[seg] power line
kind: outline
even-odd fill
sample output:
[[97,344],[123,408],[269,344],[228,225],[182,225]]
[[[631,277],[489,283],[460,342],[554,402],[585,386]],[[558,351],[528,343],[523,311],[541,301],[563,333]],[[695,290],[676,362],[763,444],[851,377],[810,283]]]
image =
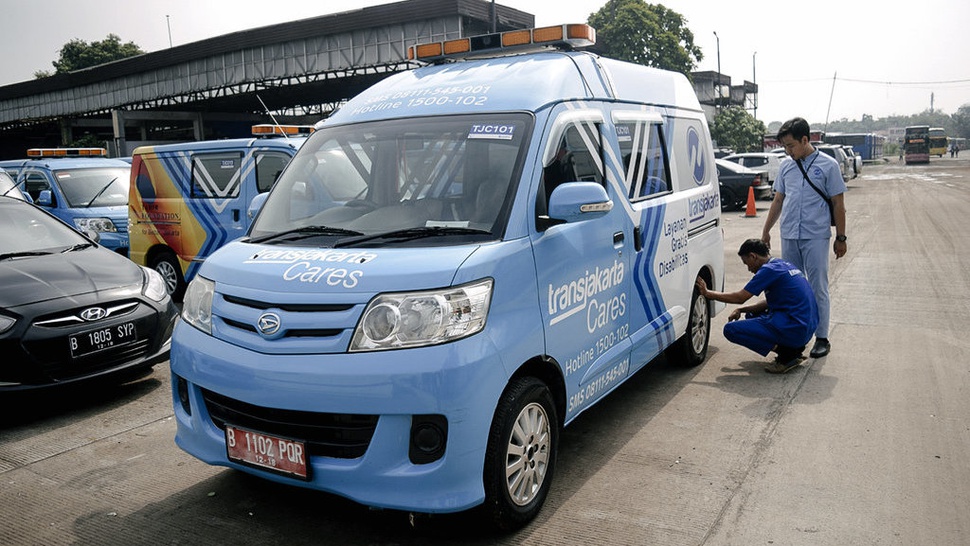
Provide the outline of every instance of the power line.
[[[934,85],[965,84],[970,83],[970,79],[930,81],[883,81],[859,79],[840,77],[835,80],[843,82],[862,83],[882,85]],[[763,83],[794,83],[817,82],[827,82],[832,81],[832,78],[822,77],[817,78],[799,79],[771,80],[763,81]]]

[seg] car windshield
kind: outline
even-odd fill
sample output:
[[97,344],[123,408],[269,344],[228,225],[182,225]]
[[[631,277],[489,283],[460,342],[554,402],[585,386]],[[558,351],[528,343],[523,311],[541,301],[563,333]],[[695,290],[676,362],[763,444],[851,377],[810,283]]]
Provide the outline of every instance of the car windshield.
[[17,256],[56,253],[90,242],[71,228],[32,205],[10,199],[0,199],[0,258],[6,259]]
[[511,194],[518,179],[532,119],[527,113],[422,118],[328,127],[314,133],[279,178],[249,233],[254,240],[283,242],[299,240],[302,245],[310,239],[327,239],[318,244],[414,244],[420,238],[432,244],[500,237],[505,226]]
[[4,171],[0,170],[0,196],[7,196],[22,200],[26,200],[23,194],[17,187],[13,179]]
[[61,191],[71,208],[128,205],[128,188],[130,168],[116,167],[106,168],[86,168],[64,169],[54,171],[54,176]]

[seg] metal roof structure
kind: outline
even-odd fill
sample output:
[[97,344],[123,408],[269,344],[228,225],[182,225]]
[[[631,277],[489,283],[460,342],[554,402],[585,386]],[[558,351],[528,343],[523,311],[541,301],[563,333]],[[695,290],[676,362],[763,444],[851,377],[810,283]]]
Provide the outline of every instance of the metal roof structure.
[[533,15],[485,0],[407,0],[393,3],[241,31],[72,72],[0,87],[0,155],[16,157],[35,139],[58,140],[52,144],[67,144],[79,129],[111,135],[119,155],[126,155],[132,147],[152,140],[150,124],[171,125],[179,121],[192,124],[195,138],[212,138],[208,120],[266,121],[267,110],[275,114],[321,119],[338,104],[391,73],[414,67],[407,59],[407,47],[418,42],[447,39],[534,26]]

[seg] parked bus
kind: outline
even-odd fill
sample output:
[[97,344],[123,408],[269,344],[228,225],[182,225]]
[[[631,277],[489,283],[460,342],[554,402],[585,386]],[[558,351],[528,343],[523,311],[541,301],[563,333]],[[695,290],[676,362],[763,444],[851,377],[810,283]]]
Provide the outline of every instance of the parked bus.
[[929,163],[929,127],[924,125],[906,127],[903,144],[905,157],[904,155],[905,164]]
[[940,127],[929,128],[929,155],[934,155],[942,158],[947,152],[947,137],[944,128]]
[[852,146],[853,150],[859,153],[864,161],[872,161],[882,159],[884,152],[883,148],[886,141],[886,137],[872,133],[835,133],[826,135],[825,140],[827,143],[847,145]]

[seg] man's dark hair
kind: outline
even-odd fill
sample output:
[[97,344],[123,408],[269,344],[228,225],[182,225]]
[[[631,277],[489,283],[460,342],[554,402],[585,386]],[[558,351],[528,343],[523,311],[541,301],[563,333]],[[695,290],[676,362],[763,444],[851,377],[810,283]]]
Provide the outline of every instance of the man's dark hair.
[[785,122],[779,130],[776,137],[779,142],[780,142],[783,136],[790,135],[795,141],[801,141],[802,137],[806,137],[810,138],[810,127],[808,122],[804,118],[796,117]]
[[754,253],[760,256],[769,256],[769,246],[763,241],[756,238],[748,239],[742,243],[738,252],[738,256],[744,256],[750,253]]

